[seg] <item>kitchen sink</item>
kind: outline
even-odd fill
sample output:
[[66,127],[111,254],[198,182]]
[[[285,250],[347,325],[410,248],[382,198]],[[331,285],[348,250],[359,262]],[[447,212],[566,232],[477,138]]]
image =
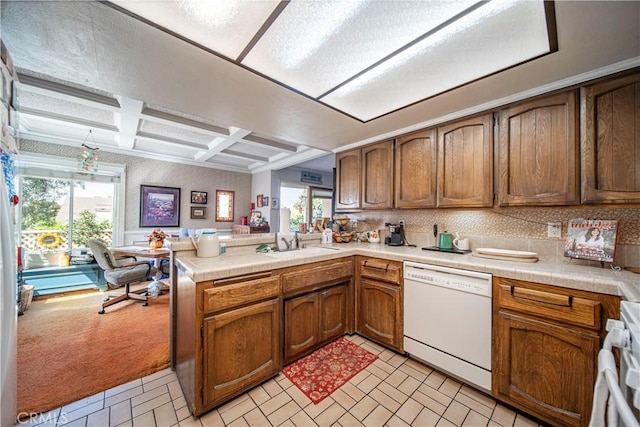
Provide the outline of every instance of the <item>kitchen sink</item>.
[[315,246],[302,249],[288,251],[274,252],[268,252],[263,254],[271,257],[279,259],[293,259],[322,255],[333,252],[339,251],[340,249],[332,247],[327,247]]

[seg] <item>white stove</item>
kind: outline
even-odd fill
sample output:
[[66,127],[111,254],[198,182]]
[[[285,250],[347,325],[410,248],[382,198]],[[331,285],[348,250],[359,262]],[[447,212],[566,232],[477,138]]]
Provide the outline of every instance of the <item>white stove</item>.
[[[594,390],[594,400],[589,427],[613,426],[640,427],[640,302],[622,301],[620,320],[609,319],[605,328],[608,332],[598,356],[598,376]],[[612,347],[618,347],[620,351],[620,370],[618,375],[614,356],[612,351]]]

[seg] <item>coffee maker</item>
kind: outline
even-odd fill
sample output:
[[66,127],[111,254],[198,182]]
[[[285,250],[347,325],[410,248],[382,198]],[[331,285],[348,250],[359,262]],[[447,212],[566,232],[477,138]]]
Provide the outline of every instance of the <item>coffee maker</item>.
[[385,227],[387,227],[387,235],[385,238],[385,244],[391,246],[401,246],[405,245],[404,225],[404,221],[400,221],[398,225],[393,224],[389,223],[385,223]]

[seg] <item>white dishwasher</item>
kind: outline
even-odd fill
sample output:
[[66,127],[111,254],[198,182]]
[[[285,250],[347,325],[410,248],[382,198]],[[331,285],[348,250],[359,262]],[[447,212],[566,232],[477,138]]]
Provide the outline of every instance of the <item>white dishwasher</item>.
[[404,266],[404,348],[410,355],[485,391],[491,392],[491,376],[492,274],[483,273],[405,261]]

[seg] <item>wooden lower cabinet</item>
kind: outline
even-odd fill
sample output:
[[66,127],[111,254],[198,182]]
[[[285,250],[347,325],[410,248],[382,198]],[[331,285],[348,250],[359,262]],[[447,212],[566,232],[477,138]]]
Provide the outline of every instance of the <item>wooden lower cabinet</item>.
[[280,348],[281,330],[280,312],[282,307],[279,298],[204,318],[204,352],[203,359],[205,376],[204,381],[204,406],[214,406],[233,396],[276,375],[281,368],[281,352]]
[[377,281],[361,277],[358,290],[358,300],[359,304],[358,313],[357,331],[368,338],[402,352],[401,306],[400,289],[398,285]]
[[501,362],[495,369],[493,377],[493,388],[498,395],[531,410],[535,410],[534,414],[554,424],[572,426],[586,425],[590,411],[591,396],[597,373],[595,362],[600,346],[599,334],[576,330],[505,312],[499,312],[498,333],[501,338],[497,356]]
[[520,409],[554,426],[587,426],[590,418],[593,390],[597,374],[597,356],[605,334],[604,325],[606,318],[619,318],[619,297],[504,278],[493,277],[493,341],[492,392],[494,397]]
[[285,322],[284,364],[288,363],[310,352],[325,343],[344,334],[347,330],[347,308],[348,284],[343,284],[331,287],[286,300],[284,304]]
[[359,334],[399,352],[403,353],[403,320],[402,263],[382,259],[362,256],[357,260],[356,306],[356,330]]
[[308,352],[315,347],[319,341],[318,306],[319,297],[317,291],[312,293],[298,297],[286,300],[284,304],[285,318],[285,337],[284,356],[285,364],[294,359]]

